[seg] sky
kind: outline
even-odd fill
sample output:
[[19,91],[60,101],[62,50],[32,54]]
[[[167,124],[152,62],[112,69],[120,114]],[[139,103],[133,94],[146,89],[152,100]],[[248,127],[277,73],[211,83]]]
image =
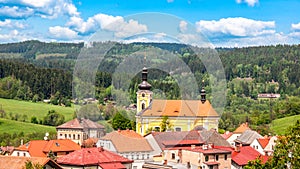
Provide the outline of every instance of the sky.
[[286,44],[300,44],[300,0],[72,0],[0,0],[0,43],[9,43],[30,40],[38,40],[48,42],[87,42],[96,37],[95,34],[100,33],[97,39],[109,40],[140,41],[179,42],[192,44],[199,43],[205,37],[206,41],[217,47],[237,47],[267,45]]

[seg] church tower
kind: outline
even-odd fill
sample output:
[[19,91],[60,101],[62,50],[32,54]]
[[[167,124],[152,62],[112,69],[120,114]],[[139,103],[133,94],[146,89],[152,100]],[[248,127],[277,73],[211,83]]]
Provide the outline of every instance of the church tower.
[[138,89],[139,89],[136,94],[137,94],[137,113],[138,113],[149,106],[151,101],[152,101],[152,94],[154,94],[150,91],[151,87],[151,86],[147,81],[148,70],[145,66],[142,71],[142,82],[138,85]]

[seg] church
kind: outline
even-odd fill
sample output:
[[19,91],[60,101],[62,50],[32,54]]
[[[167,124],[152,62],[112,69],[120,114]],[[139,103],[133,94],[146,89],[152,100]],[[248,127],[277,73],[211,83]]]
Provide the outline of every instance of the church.
[[170,123],[172,127],[171,130],[176,131],[189,131],[194,129],[203,128],[208,130],[213,129],[218,130],[218,122],[220,117],[206,98],[206,94],[204,88],[202,88],[201,93],[201,100],[164,100],[152,99],[153,93],[151,90],[151,85],[147,81],[148,70],[144,67],[142,71],[142,82],[139,84],[137,94],[137,103],[136,126],[136,132],[143,136],[147,134],[150,130],[161,131],[160,125],[164,116],[167,116]]

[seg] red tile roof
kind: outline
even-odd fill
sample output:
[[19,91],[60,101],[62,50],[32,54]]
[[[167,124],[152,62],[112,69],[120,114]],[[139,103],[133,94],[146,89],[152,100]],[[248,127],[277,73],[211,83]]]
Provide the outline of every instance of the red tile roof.
[[121,130],[117,131],[114,131],[108,134],[101,138],[101,140],[108,140],[112,142],[118,153],[127,152],[142,152],[153,151],[152,147],[150,145],[146,139],[134,131],[130,130]]
[[133,161],[114,153],[106,150],[100,147],[101,148],[97,148],[93,147],[95,148],[84,148],[80,150],[78,150],[67,155],[62,157],[57,158],[57,163],[64,165],[84,166],[89,166],[93,165],[97,166],[104,163],[106,164],[111,163],[132,163]]
[[126,168],[123,164],[119,163],[102,163],[104,164],[99,164],[99,166],[103,169],[126,169]]
[[42,157],[26,157],[8,156],[0,156],[0,160],[1,164],[0,169],[22,169],[25,167],[25,163],[28,161],[30,161],[34,164],[39,164],[43,166],[47,164],[48,164],[52,167],[58,169],[63,169],[59,165],[52,160],[48,158]]
[[231,132],[227,131],[223,134],[221,134],[222,137],[227,140],[227,139],[233,135],[233,133]]
[[267,161],[268,157],[264,156],[263,156],[257,151],[251,147],[249,146],[244,146],[240,147],[240,152],[232,151],[232,160],[239,165],[242,166],[246,165],[248,162],[254,160],[258,158],[262,158],[262,161],[265,162]]
[[267,146],[270,140],[270,138],[261,138],[257,139],[257,140],[263,149]]
[[15,150],[28,151],[31,157],[46,157],[48,152],[51,150],[53,152],[70,152],[81,149],[80,148],[80,146],[74,142],[70,140],[66,139],[62,139],[64,140],[48,140],[50,141],[42,140],[33,140],[19,147],[15,148]]

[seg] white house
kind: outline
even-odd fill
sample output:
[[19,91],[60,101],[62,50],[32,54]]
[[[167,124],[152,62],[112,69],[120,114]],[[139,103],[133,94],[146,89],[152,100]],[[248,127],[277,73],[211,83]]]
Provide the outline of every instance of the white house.
[[262,138],[256,139],[249,145],[253,148],[260,153],[260,154],[269,156],[273,154],[275,145],[276,145],[275,140],[276,142],[277,138],[276,136],[271,136],[273,137]]
[[97,147],[103,147],[103,148],[116,153],[135,162],[131,166],[135,169],[141,169],[143,164],[146,162],[144,161],[150,161],[152,157],[151,157],[153,150],[152,148],[146,139],[132,130],[117,130],[119,131],[114,131],[99,139],[97,143]]

